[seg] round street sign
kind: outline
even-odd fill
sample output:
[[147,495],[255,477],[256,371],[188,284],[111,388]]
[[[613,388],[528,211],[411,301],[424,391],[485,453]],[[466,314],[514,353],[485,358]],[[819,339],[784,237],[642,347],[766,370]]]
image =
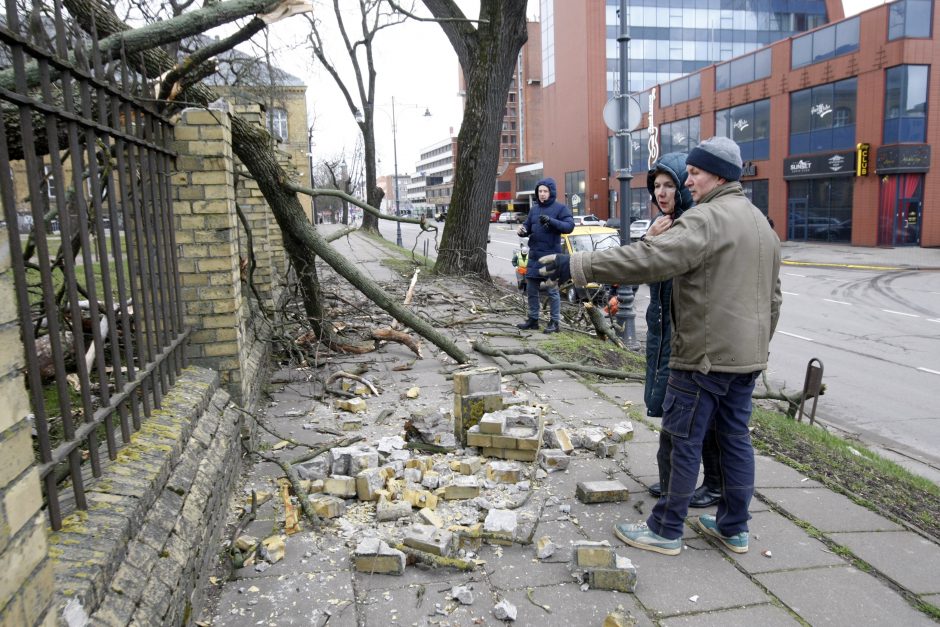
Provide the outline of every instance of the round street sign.
[[[603,110],[603,118],[607,127],[612,131],[616,132],[621,130],[620,119],[619,98],[615,96],[606,103]],[[638,127],[641,121],[642,115],[640,107],[635,98],[631,96],[626,96],[627,100],[627,119],[626,130],[632,130]]]

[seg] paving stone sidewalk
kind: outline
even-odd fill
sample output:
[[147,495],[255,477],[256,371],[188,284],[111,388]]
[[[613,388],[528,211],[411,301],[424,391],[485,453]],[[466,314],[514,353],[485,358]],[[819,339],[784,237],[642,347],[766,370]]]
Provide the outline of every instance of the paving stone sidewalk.
[[[567,470],[545,474],[528,463],[522,464],[532,481],[529,486],[487,483],[479,501],[441,501],[437,510],[447,524],[483,522],[487,506],[523,502],[515,512],[534,538],[549,536],[558,551],[539,560],[535,544],[482,544],[472,555],[485,563],[470,572],[408,565],[401,576],[357,572],[351,556],[362,537],[399,538],[419,521],[418,508],[406,519],[376,524],[374,503],[348,498],[343,516],[326,521],[321,530],[286,535],[284,558],[271,565],[266,561],[234,571],[234,579],[213,585],[216,602],[213,615],[201,617],[216,626],[287,625],[498,625],[492,608],[504,598],[517,608],[516,625],[600,625],[618,607],[639,625],[933,625],[935,621],[917,606],[940,605],[940,547],[932,541],[860,506],[769,457],[758,456],[749,553],[733,554],[687,525],[681,555],[670,557],[629,548],[611,533],[615,522],[644,520],[654,503],[645,488],[657,480],[655,422],[648,426],[635,418],[643,414],[641,382],[588,384],[566,371],[502,378],[503,392],[545,407],[546,425],[567,425],[573,432],[595,426],[605,431],[631,420],[635,435],[612,457],[602,458],[580,446],[571,453]],[[406,420],[415,414],[454,409],[453,361],[425,343],[424,359],[416,359],[406,347],[391,343],[373,354],[336,359],[330,370],[362,367],[381,394],[366,397],[361,429],[345,432],[375,446],[380,438],[401,435]],[[322,391],[308,370],[275,371],[264,421],[277,433],[314,446],[337,438],[317,431],[317,427],[339,429],[347,414],[313,399]],[[588,540],[605,541],[635,565],[638,581],[634,593],[592,589],[573,578],[568,560],[572,543]],[[240,484],[239,500],[252,490],[274,492],[245,532],[260,539],[283,533],[284,514],[274,481],[284,473],[275,463],[256,463]],[[398,280],[379,261],[388,250],[357,233],[336,243],[361,270],[379,281]],[[575,497],[578,482],[609,480],[620,481],[630,492],[626,502],[585,505]],[[520,337],[503,327],[442,329],[468,350],[465,332],[474,338],[490,330],[487,340],[495,346],[514,347],[543,340],[541,332]],[[450,320],[476,298],[454,286],[450,305],[429,313],[434,320]],[[304,451],[274,450],[278,439],[262,433],[267,452],[289,460]],[[463,604],[450,596],[454,586],[469,586],[473,603]],[[475,449],[436,458],[439,465],[480,454]],[[508,367],[506,362],[474,354],[480,366]],[[420,390],[415,399],[404,395],[411,387]],[[428,457],[414,450],[411,457]]]

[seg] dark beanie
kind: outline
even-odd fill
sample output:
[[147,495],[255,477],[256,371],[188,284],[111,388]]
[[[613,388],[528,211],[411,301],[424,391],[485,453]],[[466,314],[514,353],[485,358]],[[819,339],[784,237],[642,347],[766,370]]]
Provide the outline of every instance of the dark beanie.
[[736,142],[726,137],[716,136],[702,142],[689,153],[686,159],[686,164],[716,175],[728,181],[738,181],[742,173],[742,160],[739,147]]

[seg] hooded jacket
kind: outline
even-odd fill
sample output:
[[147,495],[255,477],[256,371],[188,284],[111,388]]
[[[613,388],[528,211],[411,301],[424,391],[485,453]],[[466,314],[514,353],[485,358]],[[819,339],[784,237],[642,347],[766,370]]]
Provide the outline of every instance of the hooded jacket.
[[631,284],[660,281],[674,277],[671,309],[673,322],[670,369],[703,372],[750,373],[766,369],[770,340],[777,324],[782,299],[779,280],[780,242],[762,213],[748,201],[739,182],[728,182],[710,191],[665,233],[628,246],[573,254],[570,260],[571,278],[578,287],[594,281]]
[[[545,185],[549,189],[550,195],[547,201],[542,203],[535,194],[536,204],[532,206],[523,225],[528,238],[529,255],[528,259],[526,277],[531,278],[542,279],[537,270],[541,267],[537,260],[543,256],[563,252],[561,244],[561,233],[572,233],[574,226],[574,222],[572,214],[569,208],[556,200],[557,192],[556,182],[552,177],[539,180],[535,187],[537,193],[539,186]],[[542,226],[540,219],[541,215],[547,215],[550,219],[549,224]]]
[[[646,370],[644,398],[648,416],[663,416],[663,404],[669,373],[669,362],[671,354],[671,308],[672,280],[649,284],[650,302],[646,311],[647,330],[646,349]],[[675,221],[693,204],[690,190],[685,185],[687,174],[685,153],[670,153],[661,157],[647,173],[647,187],[653,202],[657,202],[654,190],[655,178],[661,173],[667,173],[677,187],[673,217]]]

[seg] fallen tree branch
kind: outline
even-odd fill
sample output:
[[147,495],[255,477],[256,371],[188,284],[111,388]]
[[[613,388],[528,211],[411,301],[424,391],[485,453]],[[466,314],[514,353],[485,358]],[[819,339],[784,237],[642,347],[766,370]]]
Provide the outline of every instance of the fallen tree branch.
[[289,463],[293,465],[308,461],[336,447],[344,447],[349,446],[363,439],[363,436],[354,436],[326,444],[303,455],[293,459]]
[[[815,395],[807,395],[804,397],[802,390],[788,394],[781,389],[775,389],[771,387],[767,377],[767,370],[762,371],[762,380],[765,390],[763,393],[757,392],[752,393],[752,398],[760,400],[779,400],[787,403],[787,407],[786,416],[791,419],[795,417],[800,405],[801,401],[813,399]],[[818,396],[824,395],[826,386],[821,384]]]
[[396,342],[404,345],[417,355],[418,358],[423,358],[420,343],[406,333],[389,328],[380,328],[372,331],[372,336],[374,340]]
[[595,329],[598,338],[610,340],[621,349],[626,349],[621,339],[613,330],[600,310],[591,303],[587,302],[582,305]]
[[423,564],[434,567],[448,567],[457,569],[466,572],[472,571],[477,567],[477,563],[457,558],[440,556],[430,553],[409,547],[401,543],[394,543],[390,542],[389,546],[402,552],[414,561]]
[[300,478],[292,467],[290,462],[286,462],[265,454],[256,450],[249,450],[243,439],[243,445],[247,451],[265,460],[276,464],[281,468],[285,475],[298,499],[302,511],[305,517],[310,523],[314,529],[318,529],[321,521],[303,490]]
[[538,349],[524,348],[511,348],[505,347],[497,349],[487,343],[475,339],[471,344],[474,350],[485,355],[504,357],[510,354],[518,355],[523,354],[532,354],[540,357],[550,363],[543,365],[534,365],[500,370],[503,376],[522,374],[536,374],[540,372],[554,370],[563,370],[591,374],[608,378],[644,381],[646,375],[618,370],[604,368],[572,362],[557,362],[550,355]]
[[368,387],[370,391],[374,396],[378,396],[379,392],[371,382],[360,376],[344,371],[337,371],[328,378],[324,385],[328,388],[335,380],[343,378],[350,379],[358,382]]

